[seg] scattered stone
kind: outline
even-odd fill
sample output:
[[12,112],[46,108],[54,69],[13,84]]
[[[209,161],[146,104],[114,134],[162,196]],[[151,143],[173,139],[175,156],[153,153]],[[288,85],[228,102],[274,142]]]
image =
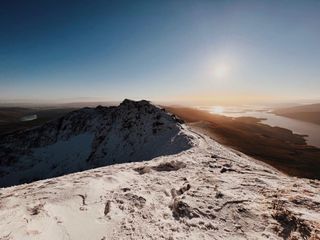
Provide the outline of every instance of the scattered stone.
[[131,189],[126,187],[121,189],[124,193],[125,192],[132,190]]
[[177,219],[181,218],[186,217],[190,219],[195,217],[199,217],[199,215],[193,211],[191,207],[186,203],[181,200],[182,199],[175,198],[173,204],[172,203],[172,208],[173,216]]
[[110,211],[111,207],[111,202],[112,201],[108,200],[105,205],[104,212],[105,217]]
[[188,184],[184,186],[177,191],[178,196],[179,195],[183,195],[182,194],[187,191],[192,187],[190,186],[192,185]]
[[38,215],[43,208],[44,204],[42,203],[43,204],[39,204],[33,207],[28,209],[30,213],[30,215]]
[[224,167],[219,171],[222,173],[233,171],[235,171],[235,170],[230,168]]
[[140,196],[134,194],[128,193],[126,193],[125,196],[135,207],[139,208],[143,208],[144,204],[145,206],[146,200],[146,199]]
[[87,195],[86,194],[82,195],[84,194],[78,194],[78,197],[79,195],[82,199],[82,205],[87,205],[86,202]]
[[218,191],[217,193],[216,191],[215,197],[218,198],[222,198],[224,196],[222,192]]
[[162,163],[157,166],[152,167],[153,170],[160,171],[176,171],[182,168],[185,168],[186,166],[186,164],[182,162],[178,161],[172,161],[168,162]]
[[148,166],[143,166],[145,167],[140,167],[133,169],[136,171],[141,175],[148,173],[152,172],[151,171],[151,168]]

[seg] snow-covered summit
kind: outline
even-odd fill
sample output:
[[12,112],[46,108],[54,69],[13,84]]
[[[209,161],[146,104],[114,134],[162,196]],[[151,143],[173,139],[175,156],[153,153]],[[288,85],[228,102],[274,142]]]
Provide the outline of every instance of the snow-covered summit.
[[133,101],[126,99],[118,107],[107,107],[99,106],[95,108],[85,108],[69,113],[58,119],[49,122],[39,127],[9,135],[0,140],[0,187],[9,186],[62,175],[69,173],[112,164],[137,161],[148,160],[160,156],[178,153],[193,146],[192,138],[180,123],[179,119],[147,101]]

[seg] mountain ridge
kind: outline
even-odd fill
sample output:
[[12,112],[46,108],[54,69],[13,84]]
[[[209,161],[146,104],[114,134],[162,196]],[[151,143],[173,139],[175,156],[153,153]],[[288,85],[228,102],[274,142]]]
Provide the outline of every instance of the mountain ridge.
[[[94,109],[86,108],[75,112],[49,123],[44,127],[35,128],[23,133],[35,142],[23,147],[24,142],[14,145],[14,139],[21,137],[13,135],[5,147],[15,147],[25,152],[11,167],[12,175],[0,176],[1,183],[21,177],[24,170],[32,176],[37,176],[33,170],[36,165],[50,180],[29,179],[34,182],[13,186],[16,182],[5,188],[0,188],[0,239],[43,239],[47,240],[64,239],[168,239],[172,240],[195,239],[217,240],[228,239],[306,239],[314,240],[320,238],[320,181],[287,176],[271,167],[245,155],[221,145],[207,136],[186,125],[181,124],[181,120],[146,101],[135,102],[127,100],[117,107],[107,108],[100,106]],[[47,174],[60,168],[63,170],[83,164],[91,167],[82,171],[65,171],[58,177]],[[104,166],[111,159],[107,156],[117,156],[116,164]],[[48,162],[52,157],[58,161]],[[51,163],[59,164],[53,169]],[[130,155],[130,150],[134,150],[134,155]],[[30,145],[39,147],[29,149]],[[147,153],[143,157],[138,153]],[[0,146],[4,148],[3,141]]]
[[0,189],[0,239],[44,239],[48,240],[61,239],[168,239],[172,240],[195,239],[221,240],[226,239],[320,239],[320,198],[319,193],[320,181],[291,177],[285,175],[272,168],[238,152],[234,152],[190,128],[184,128],[192,138],[193,147],[173,155],[160,156],[147,161],[117,164],[88,170],[26,184]]
[[117,107],[107,107],[99,106],[95,108],[84,108],[68,113],[64,116],[46,123],[41,126],[9,135],[0,140],[0,170],[2,181],[1,187],[62,175],[69,173],[106,165],[125,162],[147,160],[161,155],[174,154],[191,147],[192,143],[184,131],[179,119],[144,100],[136,102],[126,99]]
[[320,125],[320,103],[316,103],[318,104],[311,104],[286,108],[282,108],[276,109],[273,112],[274,114],[298,120]]

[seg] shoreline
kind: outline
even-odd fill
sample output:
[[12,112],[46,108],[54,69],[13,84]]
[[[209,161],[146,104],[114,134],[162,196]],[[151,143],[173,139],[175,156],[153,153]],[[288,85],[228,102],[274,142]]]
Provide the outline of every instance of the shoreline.
[[293,133],[291,130],[279,127],[273,127],[261,122],[258,118],[250,117],[243,117],[235,118],[212,114],[208,112],[191,108],[177,107],[166,107],[166,110],[178,116],[189,125],[200,130],[204,131],[204,133],[218,142],[266,163],[287,174],[293,176],[315,179],[320,179],[320,149],[316,147],[308,145],[303,135]]

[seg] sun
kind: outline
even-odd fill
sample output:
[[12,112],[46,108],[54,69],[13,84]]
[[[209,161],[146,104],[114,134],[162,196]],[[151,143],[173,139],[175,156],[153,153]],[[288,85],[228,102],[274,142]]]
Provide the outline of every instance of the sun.
[[220,79],[222,78],[226,78],[229,74],[230,70],[230,66],[228,64],[224,63],[219,63],[214,66],[213,71],[215,77]]

